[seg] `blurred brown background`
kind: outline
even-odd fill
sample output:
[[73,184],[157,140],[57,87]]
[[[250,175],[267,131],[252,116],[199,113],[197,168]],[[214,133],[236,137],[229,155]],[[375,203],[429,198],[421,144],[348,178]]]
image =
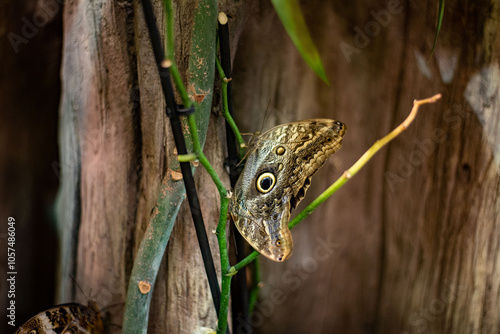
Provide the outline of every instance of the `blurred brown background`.
[[[342,147],[314,177],[303,207],[329,185],[373,143],[405,119],[415,99],[442,93],[443,97],[437,104],[424,106],[410,128],[376,156],[366,167],[294,231],[294,255],[282,265],[262,259],[263,286],[255,311],[249,320],[256,333],[498,333],[500,329],[499,258],[500,76],[499,1],[447,2],[435,55],[430,58],[435,29],[438,1],[301,1],[303,12],[330,79],[328,87],[302,62],[269,1],[220,1],[219,8],[229,14],[234,56],[233,79],[237,122],[243,132],[253,132],[289,121],[320,117],[343,120],[348,128]],[[64,10],[55,0],[5,2],[1,5],[0,92],[0,206],[2,211],[0,262],[4,274],[7,216],[16,218],[17,324],[55,303],[87,300],[65,273],[72,272],[84,291],[106,309],[109,331],[120,333],[121,313],[133,259],[156,198],[169,137],[153,61],[142,16],[136,2],[93,1],[66,1]],[[150,333],[191,333],[199,325],[215,328],[215,317],[188,209],[183,204],[157,281],[150,319]],[[188,19],[197,1],[175,2],[177,38],[176,57],[184,72],[192,21]],[[212,164],[223,174],[224,145],[217,93],[205,151]],[[217,193],[206,173],[200,169],[195,173],[208,232],[217,224]],[[59,10],[30,38],[14,47],[8,33],[23,36],[24,18],[33,23],[34,14],[56,5]],[[1,308],[5,310],[6,283],[1,277]],[[155,2],[158,18],[162,23],[161,3]],[[59,188],[58,219],[53,207]],[[56,255],[60,244],[64,255]]]
[[58,110],[61,87],[59,75],[61,62],[62,28],[62,8],[40,17],[39,26],[33,23],[32,17],[44,1],[3,1],[0,6],[0,211],[2,215],[0,226],[0,304],[2,319],[0,323],[0,333],[14,333],[14,328],[6,324],[9,320],[5,315],[8,301],[7,266],[7,229],[8,217],[15,217],[16,239],[16,279],[15,284],[16,322],[18,326],[39,311],[54,305],[55,270],[58,247],[53,206],[58,187],[58,145],[57,138]]

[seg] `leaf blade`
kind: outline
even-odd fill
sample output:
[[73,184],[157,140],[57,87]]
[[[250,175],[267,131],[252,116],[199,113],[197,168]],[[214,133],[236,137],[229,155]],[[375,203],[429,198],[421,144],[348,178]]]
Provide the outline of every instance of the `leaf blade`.
[[320,57],[318,52],[312,40],[308,30],[298,2],[298,0],[271,0],[272,3],[285,29],[304,60],[311,69],[329,86],[329,82]]
[[436,26],[436,29],[431,54],[429,58],[429,60],[431,59],[434,53],[437,44],[437,40],[439,32],[440,31],[444,15],[445,1],[446,0],[439,0],[438,15]]

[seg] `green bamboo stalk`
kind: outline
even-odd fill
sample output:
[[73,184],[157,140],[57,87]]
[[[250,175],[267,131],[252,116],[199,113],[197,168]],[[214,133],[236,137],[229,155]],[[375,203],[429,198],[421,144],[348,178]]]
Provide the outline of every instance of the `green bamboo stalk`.
[[198,138],[196,121],[194,115],[189,115],[188,120],[193,146],[195,153],[203,167],[205,168],[215,184],[220,195],[221,204],[220,209],[219,222],[216,230],[219,247],[221,266],[221,271],[222,275],[221,282],[221,300],[219,312],[219,319],[216,333],[225,334],[227,330],[227,322],[229,303],[231,276],[225,276],[230,267],[227,245],[226,226],[229,199],[227,191],[217,174],[202,151],[199,139]]
[[[391,141],[408,128],[416,116],[418,110],[421,105],[429,103],[434,103],[441,98],[441,94],[437,94],[436,96],[421,100],[415,100],[412,110],[406,120],[390,133],[372,145],[354,165],[350,168],[334,183],[294,218],[287,226],[291,229],[294,227],[317,208],[321,204],[338,190],[360,170],[379,150]],[[230,268],[229,272],[234,275],[239,270],[253,261],[260,255],[257,251],[254,251],[240,262]]]
[[194,114],[198,131],[197,134],[200,138],[200,145],[203,149],[206,137],[212,104],[215,73],[216,43],[216,34],[218,7],[217,0],[198,0],[196,6],[193,31],[191,41],[191,50],[187,74],[190,99],[187,99],[177,85],[185,106],[189,106],[188,102],[194,100],[196,112]]
[[[197,86],[192,86],[195,91],[190,93],[195,93],[195,114],[187,116],[187,122],[189,126],[194,153],[202,165],[211,177],[217,188],[220,195],[221,203],[219,222],[217,228],[217,234],[220,256],[222,277],[221,280],[221,300],[217,330],[218,333],[225,334],[227,329],[227,323],[229,304],[230,287],[231,277],[224,274],[227,273],[230,267],[227,247],[226,226],[229,199],[227,191],[215,171],[202,151],[204,144],[204,139],[200,142],[198,129],[201,125],[207,127],[210,114],[215,67],[213,66],[216,59],[215,24],[210,27],[208,22],[206,29],[214,33],[208,38],[212,41],[212,45],[206,45],[206,38],[201,40],[200,44],[196,44],[195,38],[193,38],[193,45],[203,46],[206,50],[205,57],[199,58],[192,57],[189,59],[197,59],[196,63],[191,61],[188,72],[188,78],[197,77],[202,82],[207,85],[211,84],[210,89],[202,89],[198,90],[203,94],[198,94]],[[176,85],[185,105],[187,105],[187,95],[178,72],[174,71],[173,74]],[[211,17],[215,23],[216,13],[216,1],[210,10]],[[197,7],[205,7],[209,1],[200,1]],[[205,117],[201,117],[200,111],[205,110]],[[206,72],[210,74],[210,79],[203,76]],[[226,92],[226,106],[225,110],[227,110],[227,89]],[[195,28],[198,21],[195,15]],[[206,94],[210,94],[210,99],[208,100]],[[208,60],[204,63],[203,59]],[[175,70],[175,62],[173,62]]]
[[219,222],[216,230],[219,247],[222,277],[221,278],[221,301],[219,317],[217,328],[217,334],[225,334],[227,330],[228,312],[229,306],[231,279],[233,277],[226,274],[229,270],[230,266],[227,244],[226,227],[228,209],[229,199],[227,196],[223,197],[221,195],[221,205]]
[[[174,181],[168,174],[162,182],[154,212],[144,236],[135,259],[128,287],[123,326],[123,333],[128,334],[147,333],[149,310],[153,290],[159,267],[179,209],[184,198],[185,190],[183,183],[179,181]],[[215,32],[217,12],[217,1],[211,0],[200,0],[195,10],[193,31],[191,41],[191,49],[188,73],[189,83],[195,91],[198,102],[195,107],[198,126],[196,132],[202,147],[205,141],[213,94],[213,86],[215,70]],[[173,16],[171,4],[165,1],[165,7],[167,11],[168,41],[167,53],[174,63],[173,48]],[[185,105],[190,106],[192,102],[183,86],[176,66],[174,65],[173,76]],[[171,159],[172,169],[178,169],[178,163],[175,159]],[[197,92],[203,92],[202,100]],[[199,62],[200,58],[204,60],[201,67]]]
[[258,256],[255,260],[254,266],[255,266],[253,274],[253,286],[250,293],[249,304],[249,313],[250,315],[253,311],[258,297],[258,295],[260,288],[261,277],[260,268],[260,262]]
[[[206,102],[206,95],[201,102],[195,105],[196,114],[187,116],[187,121],[190,131],[194,155],[178,156],[179,160],[191,160],[196,156],[211,177],[217,188],[221,199],[221,206],[217,233],[220,255],[222,277],[221,300],[218,325],[218,332],[225,334],[227,329],[227,321],[229,305],[229,297],[231,277],[227,277],[224,275],[230,268],[226,237],[226,223],[229,201],[227,191],[215,171],[202,151],[203,143],[199,141],[198,128],[199,120],[202,120],[201,124],[208,124],[208,120],[210,113],[210,109],[205,114],[208,118],[205,120],[196,116],[203,107],[207,108],[211,107],[211,98],[209,103]],[[189,106],[191,101],[183,84],[176,66],[174,56],[171,54],[169,58],[172,62],[172,76],[185,106]],[[212,59],[216,60],[214,47],[217,43],[212,43],[211,47],[206,49],[211,51]],[[190,67],[187,73],[192,73],[192,69],[204,63],[199,61],[196,65],[190,62]],[[213,86],[214,72],[214,66],[211,66],[212,84]],[[166,7],[167,15],[172,16],[171,11],[171,7]],[[226,88],[225,109],[229,115],[227,107],[227,90]],[[204,5],[199,2],[198,6]],[[168,48],[173,49],[173,45]],[[215,37],[215,28],[213,31]],[[234,123],[231,118],[232,123],[236,127]],[[204,69],[208,71],[211,69]],[[238,129],[235,130],[239,133]]]
[[216,63],[218,72],[222,83],[221,86],[223,101],[223,117],[225,118],[233,132],[237,141],[239,147],[238,151],[241,159],[243,159],[245,152],[244,148],[246,145],[237,126],[236,125],[229,111],[228,102],[228,96],[227,89],[228,83],[231,78],[227,78],[224,72],[219,60],[216,56]]
[[[162,258],[176,218],[181,204],[184,198],[185,189],[182,182],[172,180],[168,174],[160,188],[159,195],[148,227],[146,231],[135,259],[128,287],[123,326],[123,333],[128,334],[147,333],[149,310],[154,285]],[[149,291],[144,294],[145,288],[149,285]],[[143,292],[140,291],[142,286]]]
[[174,15],[172,5],[172,0],[163,0],[164,7],[165,21],[165,37],[165,58],[172,61],[174,64],[175,60],[175,38],[174,19]]
[[166,59],[171,61],[170,72],[171,76],[178,91],[182,99],[183,103],[185,107],[191,107],[192,103],[189,97],[177,67],[175,59],[175,46],[174,15],[172,7],[172,0],[164,0],[164,7],[166,19],[165,32],[166,37],[165,50],[165,55]]

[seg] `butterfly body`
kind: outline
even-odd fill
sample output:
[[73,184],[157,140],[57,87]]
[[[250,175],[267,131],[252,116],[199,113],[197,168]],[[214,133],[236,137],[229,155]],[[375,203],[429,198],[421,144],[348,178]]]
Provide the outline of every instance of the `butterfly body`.
[[77,303],[71,303],[59,305],[49,309],[34,316],[20,327],[14,334],[96,334],[103,333],[103,325],[99,310],[94,302],[89,302],[89,306],[85,306]]
[[230,202],[230,213],[237,228],[251,246],[270,259],[277,261],[283,261],[291,255],[293,244],[292,237],[288,227],[291,212],[304,196],[312,177],[325,162],[327,158],[339,149],[346,129],[345,125],[338,121],[323,119],[314,119],[280,125],[273,128],[262,134],[250,148],[245,166],[235,186],[233,196]]

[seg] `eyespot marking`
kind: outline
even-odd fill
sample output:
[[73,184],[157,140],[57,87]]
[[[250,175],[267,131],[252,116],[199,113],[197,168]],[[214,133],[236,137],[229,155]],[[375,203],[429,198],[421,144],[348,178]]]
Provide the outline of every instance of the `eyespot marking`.
[[276,184],[276,180],[275,175],[269,172],[263,172],[258,178],[256,184],[257,190],[262,193],[266,193],[272,190]]
[[[347,126],[339,121],[323,119],[314,119],[280,125],[264,133],[259,141],[253,144],[252,150],[247,156],[247,166],[243,169],[242,176],[235,187],[235,195],[231,199],[229,210],[239,231],[252,247],[273,261],[282,262],[289,258],[293,247],[293,243],[290,231],[286,227],[285,220],[289,220],[291,212],[305,195],[305,190],[310,186],[310,179],[329,157],[340,148]],[[274,181],[271,175],[263,176],[267,172],[274,175]],[[257,184],[259,177],[261,182]]]

